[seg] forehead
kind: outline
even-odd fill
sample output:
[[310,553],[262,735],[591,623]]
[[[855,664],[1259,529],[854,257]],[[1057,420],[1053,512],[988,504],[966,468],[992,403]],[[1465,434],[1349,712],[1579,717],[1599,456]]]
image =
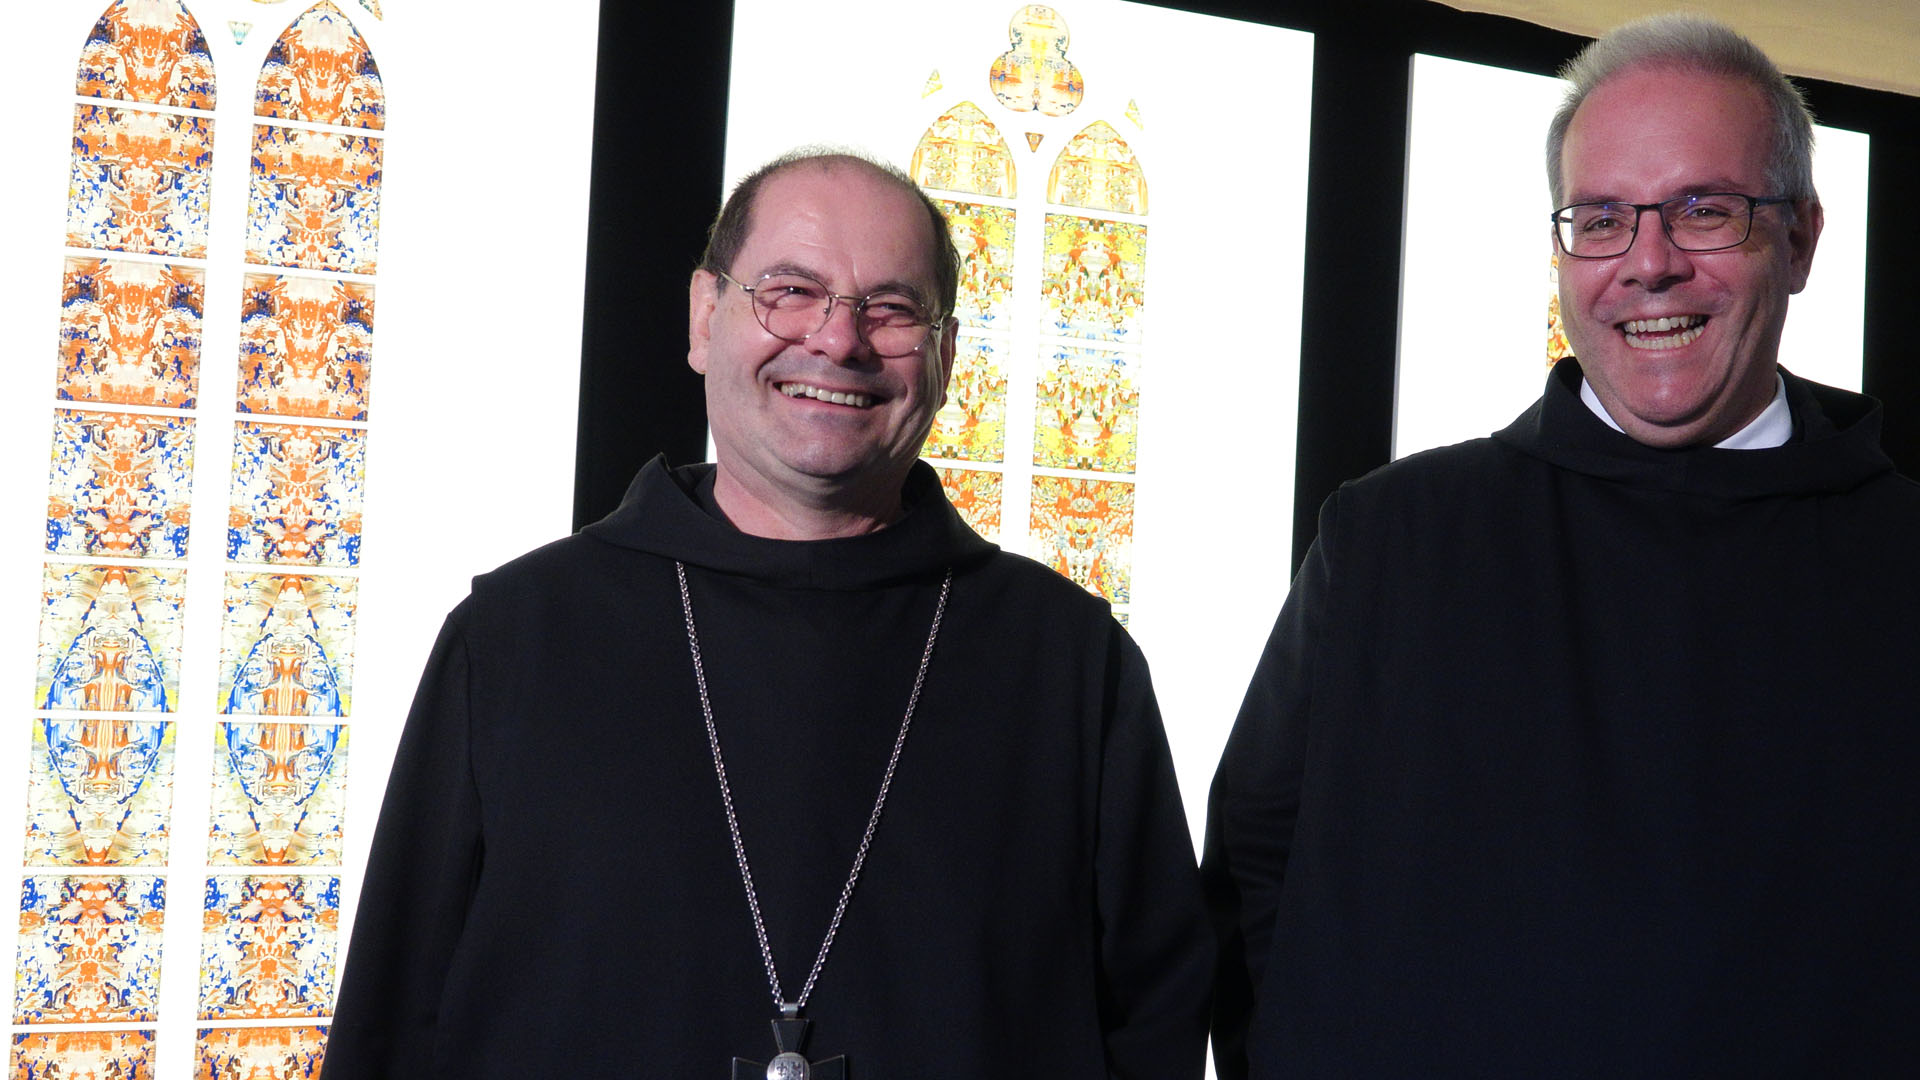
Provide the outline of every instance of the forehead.
[[931,286],[934,242],[929,215],[918,197],[895,182],[859,165],[820,166],[803,163],[767,179],[754,202],[750,229],[736,260],[738,270],[755,275],[777,267],[810,270],[836,287],[849,288],[883,282],[910,282]]
[[1673,69],[1641,68],[1618,74],[1591,92],[1578,108],[1568,129],[1563,158],[1564,178],[1570,201],[1597,199],[1659,200],[1693,191],[1724,187],[1751,194],[1763,194],[1773,139],[1770,109],[1761,90],[1745,79]]

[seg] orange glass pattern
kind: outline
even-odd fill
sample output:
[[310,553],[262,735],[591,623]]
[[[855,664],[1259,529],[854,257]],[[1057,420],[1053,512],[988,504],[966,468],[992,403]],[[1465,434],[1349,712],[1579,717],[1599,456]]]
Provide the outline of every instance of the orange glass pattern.
[[932,122],[914,149],[908,171],[915,181],[927,189],[1010,198],[1016,195],[1016,172],[1012,154],[996,126],[971,102],[962,102]]

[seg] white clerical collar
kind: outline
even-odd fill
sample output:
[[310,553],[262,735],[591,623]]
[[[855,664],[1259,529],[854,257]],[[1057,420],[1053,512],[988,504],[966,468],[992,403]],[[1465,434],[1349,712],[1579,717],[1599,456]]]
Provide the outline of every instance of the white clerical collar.
[[[1715,444],[1715,448],[1744,450],[1771,448],[1783,445],[1791,438],[1793,428],[1791,412],[1787,402],[1783,377],[1776,373],[1776,392],[1768,406],[1752,421],[1734,434]],[[1580,392],[1581,400],[1594,414],[1615,431],[1625,433],[1609,414],[1583,376]]]

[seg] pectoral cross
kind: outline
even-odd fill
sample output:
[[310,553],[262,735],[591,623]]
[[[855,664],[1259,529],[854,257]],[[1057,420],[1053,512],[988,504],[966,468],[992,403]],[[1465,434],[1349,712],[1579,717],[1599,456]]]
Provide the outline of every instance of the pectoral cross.
[[778,1054],[770,1061],[765,1063],[738,1058],[733,1058],[731,1080],[847,1080],[848,1072],[844,1055],[810,1063],[801,1052],[807,1037],[811,1021],[799,1018],[797,1007],[782,1005],[782,1017],[771,1021]]

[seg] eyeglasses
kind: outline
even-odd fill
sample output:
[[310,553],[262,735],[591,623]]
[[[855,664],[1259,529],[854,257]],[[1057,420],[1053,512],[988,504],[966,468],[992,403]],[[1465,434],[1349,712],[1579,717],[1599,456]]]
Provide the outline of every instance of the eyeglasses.
[[1737,247],[1749,237],[1756,206],[1790,203],[1796,200],[1786,196],[1758,197],[1735,193],[1707,193],[1681,196],[1658,203],[1595,202],[1570,205],[1553,212],[1556,240],[1564,253],[1574,258],[1597,259],[1623,256],[1634,244],[1641,212],[1658,211],[1665,233],[1677,249],[1690,252],[1707,252]]
[[832,293],[824,284],[809,276],[793,272],[776,272],[763,275],[754,286],[745,285],[721,269],[713,272],[748,295],[760,324],[773,336],[792,343],[801,343],[826,327],[836,303],[844,300],[852,309],[858,338],[882,358],[908,355],[920,347],[945,320],[934,319],[914,296],[894,290],[884,290],[861,297]]

